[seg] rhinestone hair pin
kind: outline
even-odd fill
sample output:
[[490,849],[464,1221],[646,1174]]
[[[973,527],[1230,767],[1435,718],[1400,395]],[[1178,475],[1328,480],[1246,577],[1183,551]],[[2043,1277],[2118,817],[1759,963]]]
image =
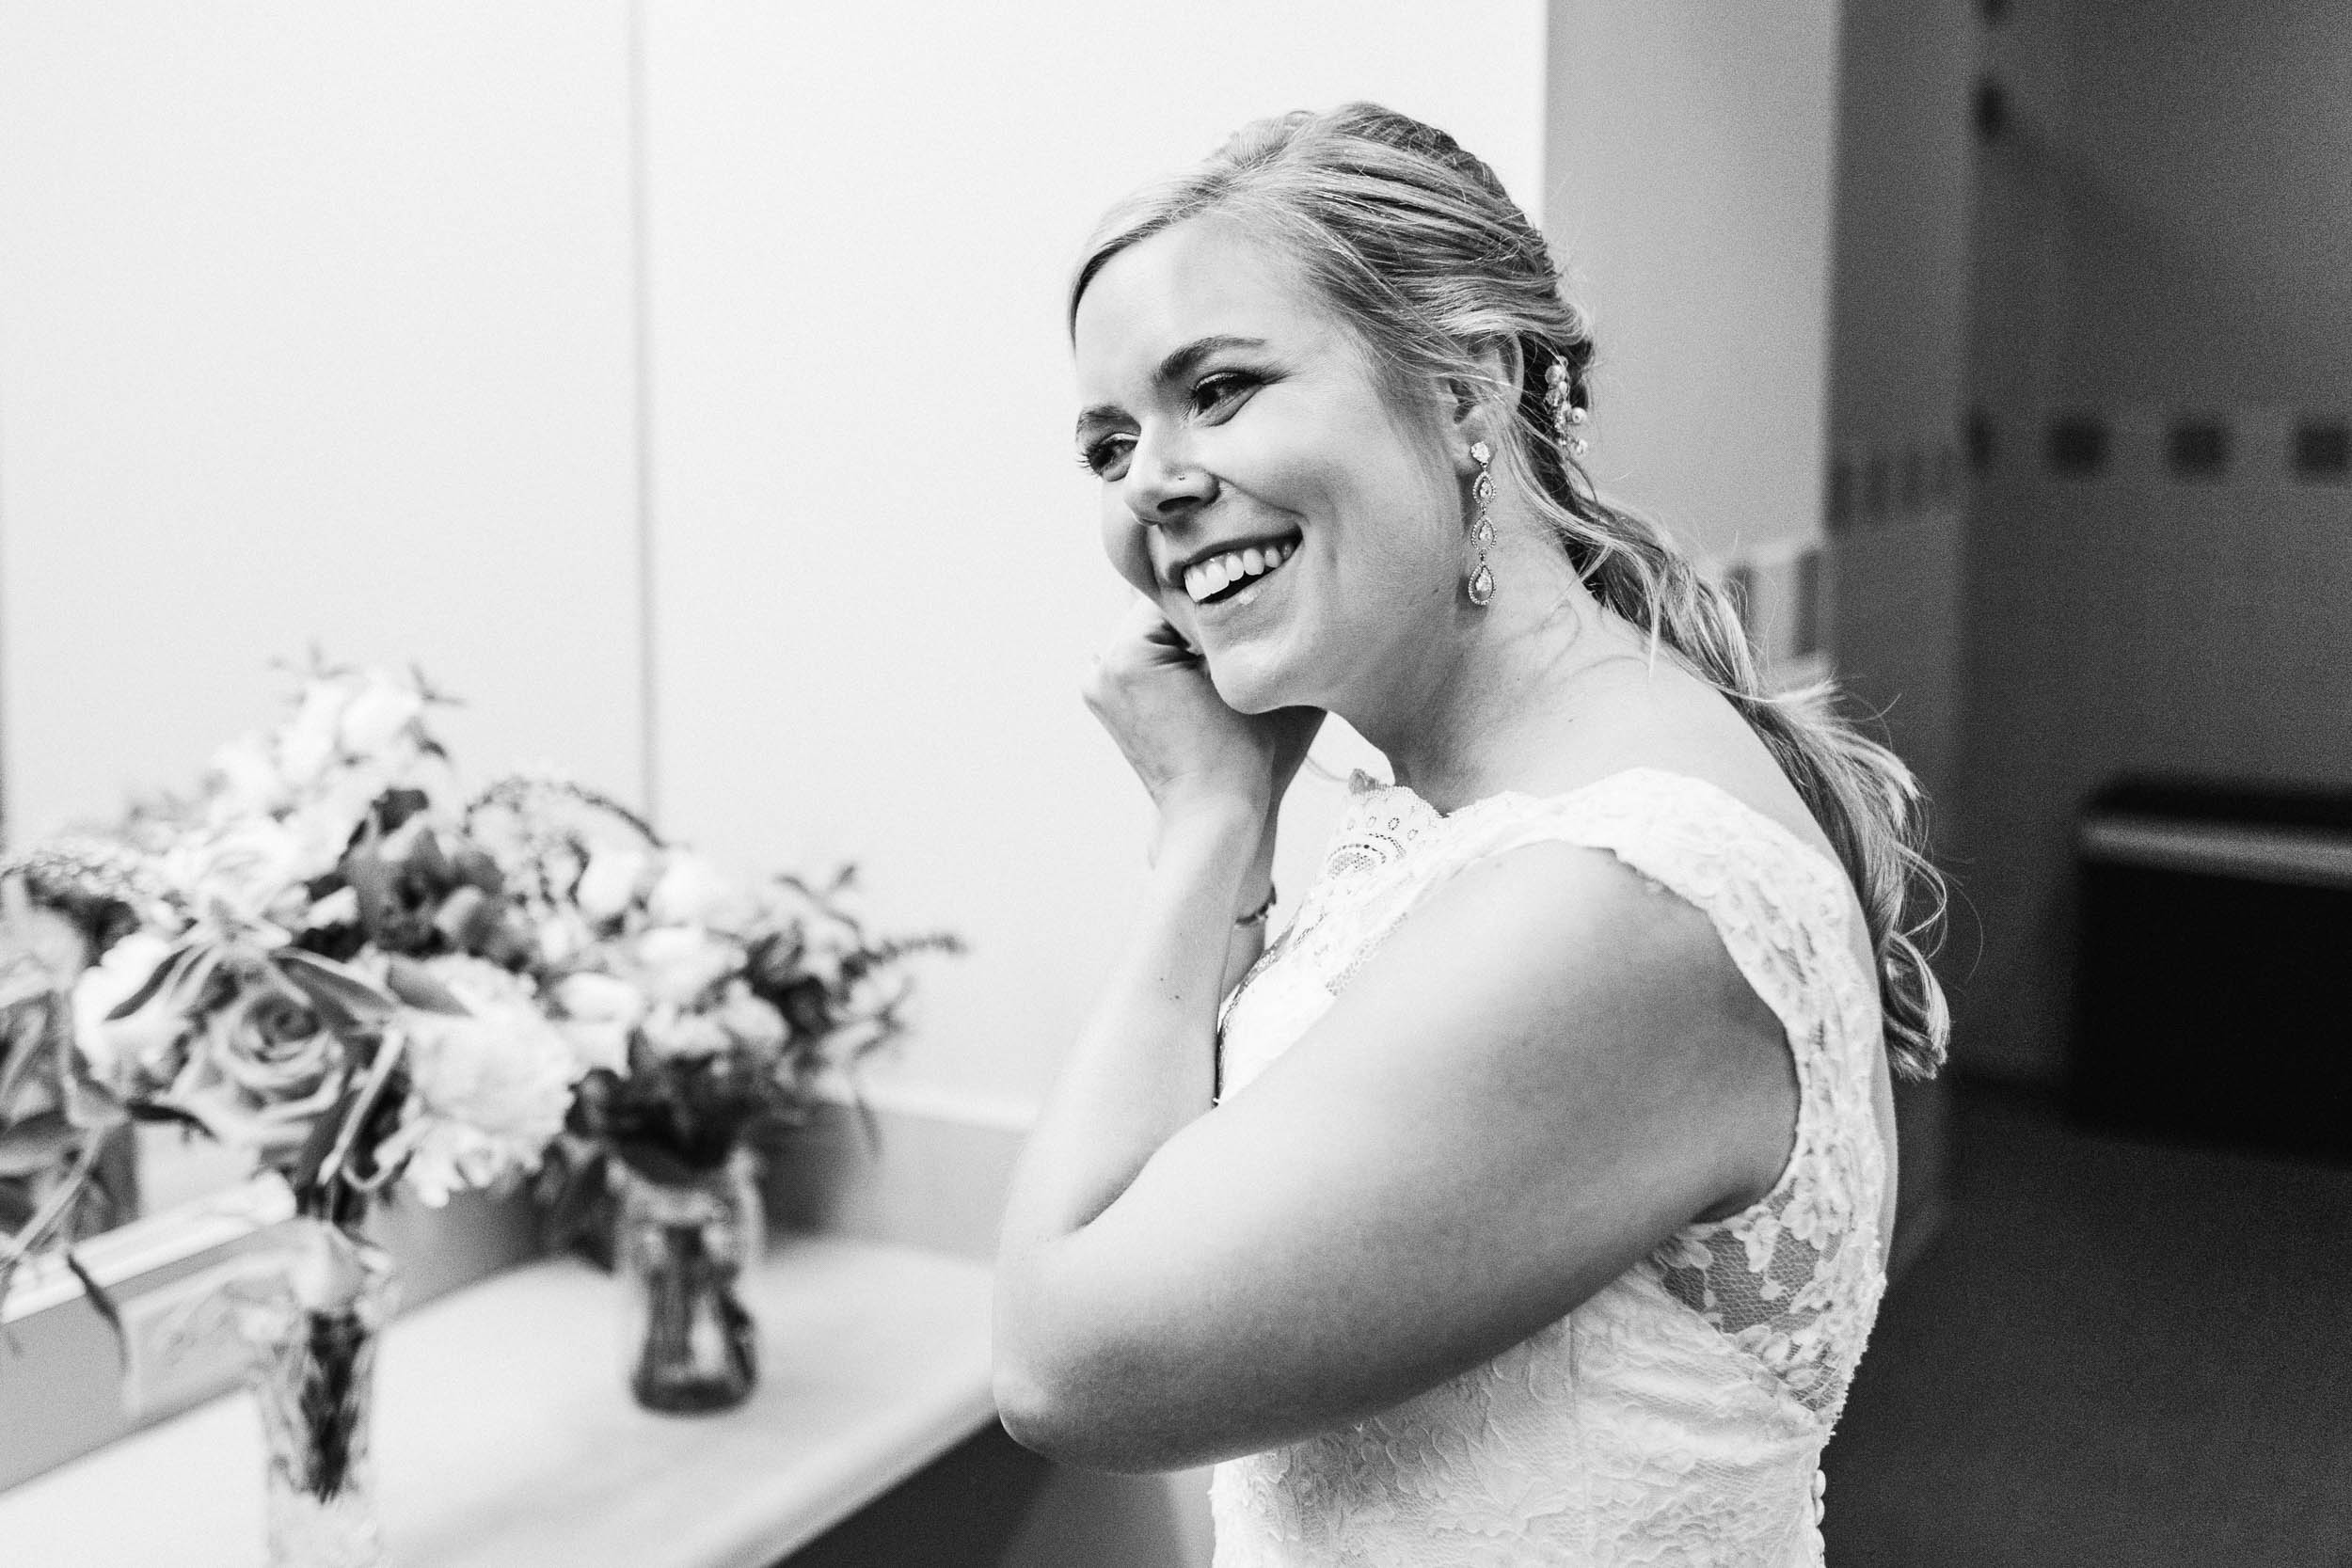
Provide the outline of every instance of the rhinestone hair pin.
[[1555,356],[1548,370],[1545,401],[1550,415],[1556,440],[1573,456],[1581,457],[1587,450],[1587,442],[1573,430],[1586,421],[1587,410],[1574,402],[1569,372],[1565,358]]

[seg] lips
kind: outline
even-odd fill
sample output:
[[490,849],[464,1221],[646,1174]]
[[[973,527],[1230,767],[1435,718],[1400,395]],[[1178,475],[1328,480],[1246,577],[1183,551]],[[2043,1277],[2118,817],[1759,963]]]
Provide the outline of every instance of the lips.
[[1201,553],[1174,574],[1189,598],[1197,605],[1217,604],[1240,595],[1252,584],[1280,568],[1295,553],[1300,542],[1295,537],[1259,541]]

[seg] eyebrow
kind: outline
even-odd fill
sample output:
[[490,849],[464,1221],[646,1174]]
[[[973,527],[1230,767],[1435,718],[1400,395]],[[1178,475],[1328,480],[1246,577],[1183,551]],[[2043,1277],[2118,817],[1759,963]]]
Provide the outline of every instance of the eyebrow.
[[[1154,381],[1162,385],[1188,375],[1201,361],[1220,352],[1235,349],[1261,349],[1266,346],[1263,340],[1232,335],[1211,335],[1184,345],[1164,357],[1154,372]],[[1082,437],[1092,426],[1115,422],[1124,416],[1124,410],[1115,404],[1096,404],[1083,411],[1076,420],[1075,433]]]

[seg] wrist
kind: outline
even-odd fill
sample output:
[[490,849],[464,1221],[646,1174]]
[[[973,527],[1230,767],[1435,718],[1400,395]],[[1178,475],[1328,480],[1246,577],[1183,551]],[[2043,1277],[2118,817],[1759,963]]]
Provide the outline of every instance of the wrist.
[[1245,868],[1253,868],[1259,863],[1267,833],[1264,807],[1237,795],[1204,792],[1163,800],[1159,804],[1152,846],[1153,864],[1170,847],[1209,847],[1238,856]]
[[1150,857],[1154,879],[1189,903],[1197,900],[1203,911],[1214,910],[1223,918],[1236,917],[1263,899],[1265,890],[1252,867],[1259,825],[1238,810],[1201,810],[1162,816]]

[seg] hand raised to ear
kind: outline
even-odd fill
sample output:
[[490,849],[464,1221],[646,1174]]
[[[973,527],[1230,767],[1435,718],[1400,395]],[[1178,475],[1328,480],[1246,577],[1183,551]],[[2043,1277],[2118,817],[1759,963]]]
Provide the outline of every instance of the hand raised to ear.
[[1211,684],[1204,662],[1153,604],[1139,599],[1122,621],[1087,684],[1084,700],[1119,746],[1164,816],[1200,809],[1242,809],[1263,819],[1270,817],[1301,764],[1325,714],[1318,708],[1288,708],[1262,715],[1241,715],[1226,705]]

